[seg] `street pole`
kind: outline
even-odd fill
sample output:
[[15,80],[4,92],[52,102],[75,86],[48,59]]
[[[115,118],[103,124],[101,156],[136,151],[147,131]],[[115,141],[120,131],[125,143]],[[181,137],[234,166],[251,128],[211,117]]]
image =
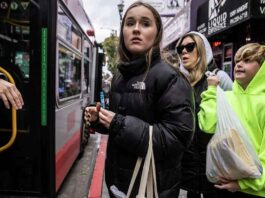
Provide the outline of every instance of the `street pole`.
[[122,2],[117,5],[119,13],[120,19],[120,26],[122,22],[122,17],[124,6],[124,1],[122,0],[120,1]]

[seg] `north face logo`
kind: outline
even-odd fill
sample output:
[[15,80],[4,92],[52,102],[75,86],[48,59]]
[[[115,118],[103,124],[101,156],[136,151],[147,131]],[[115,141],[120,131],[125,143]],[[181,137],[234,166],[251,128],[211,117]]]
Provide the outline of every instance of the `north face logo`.
[[145,82],[141,82],[137,81],[136,83],[132,84],[132,87],[135,89],[141,90],[145,90],[146,88]]

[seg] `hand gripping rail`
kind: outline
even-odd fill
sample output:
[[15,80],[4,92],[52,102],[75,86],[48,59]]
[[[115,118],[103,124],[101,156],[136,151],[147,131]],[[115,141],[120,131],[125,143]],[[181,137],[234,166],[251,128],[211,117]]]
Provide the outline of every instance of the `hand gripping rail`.
[[[15,108],[13,106],[12,109],[12,132],[11,136],[9,140],[5,145],[0,147],[0,152],[2,152],[9,148],[14,142],[16,138],[17,132],[17,113]],[[0,68],[0,72],[1,72],[6,75],[9,81],[13,84],[15,84],[15,82],[13,78],[6,70],[1,67]]]

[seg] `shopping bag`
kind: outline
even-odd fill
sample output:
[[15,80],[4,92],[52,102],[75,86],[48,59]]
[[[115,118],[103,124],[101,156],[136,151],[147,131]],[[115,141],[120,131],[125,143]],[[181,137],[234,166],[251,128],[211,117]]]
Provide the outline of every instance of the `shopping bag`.
[[[139,189],[136,198],[145,198],[145,195],[147,195],[147,198],[154,198],[152,197],[158,198],[157,186],[156,179],[155,162],[154,158],[152,140],[153,128],[150,124],[149,129],[149,141],[148,150],[145,158],[141,177]],[[132,178],[130,182],[129,188],[127,193],[126,198],[129,198],[135,182],[137,176],[143,160],[143,158],[139,157],[138,157],[134,170]]]
[[207,146],[206,169],[206,175],[209,181],[215,183],[219,182],[221,177],[230,180],[236,180],[244,178],[258,178],[261,176],[263,169],[257,154],[252,144],[244,127],[226,99],[224,91],[217,85],[217,123],[215,133],[211,139]]

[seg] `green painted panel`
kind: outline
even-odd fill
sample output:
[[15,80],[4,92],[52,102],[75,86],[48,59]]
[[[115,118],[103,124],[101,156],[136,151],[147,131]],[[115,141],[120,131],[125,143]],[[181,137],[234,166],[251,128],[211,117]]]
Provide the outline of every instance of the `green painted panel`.
[[46,28],[42,28],[41,37],[42,41],[41,39],[41,125],[43,126],[47,126],[47,51],[48,43],[47,45],[48,39],[48,29]]

